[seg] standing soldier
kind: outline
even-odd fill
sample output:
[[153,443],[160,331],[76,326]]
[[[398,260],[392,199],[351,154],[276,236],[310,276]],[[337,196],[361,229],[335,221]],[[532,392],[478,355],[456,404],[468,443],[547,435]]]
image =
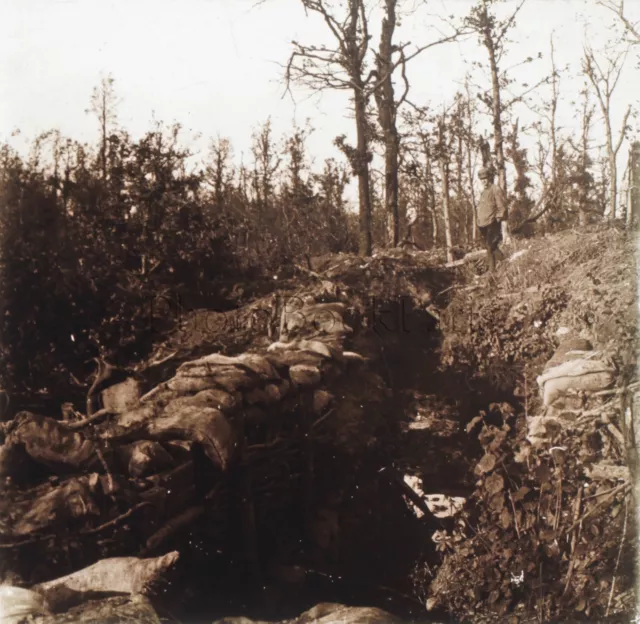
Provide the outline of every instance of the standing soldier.
[[502,188],[493,183],[494,170],[490,167],[480,169],[478,176],[483,182],[485,187],[481,195],[478,206],[478,215],[477,219],[478,227],[486,247],[490,272],[495,271],[496,255],[499,245],[502,240],[502,227],[501,222],[507,220],[507,200]]

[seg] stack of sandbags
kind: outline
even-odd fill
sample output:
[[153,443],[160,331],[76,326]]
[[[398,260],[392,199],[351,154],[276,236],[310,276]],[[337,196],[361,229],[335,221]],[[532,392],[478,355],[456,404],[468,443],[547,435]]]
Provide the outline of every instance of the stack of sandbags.
[[535,444],[542,444],[548,441],[562,431],[570,428],[583,411],[589,408],[589,400],[592,395],[611,387],[615,380],[616,368],[612,360],[600,351],[594,350],[591,344],[585,339],[573,337],[563,340],[537,380],[541,393],[545,414],[530,418],[528,424],[528,439]]
[[[223,474],[239,460],[252,472],[255,503],[269,509],[277,489],[288,506],[291,477],[287,461],[309,451],[308,434],[342,452],[356,453],[368,448],[377,425],[378,404],[386,398],[384,381],[366,366],[367,359],[343,349],[344,339],[351,329],[345,322],[346,307],[339,303],[318,303],[304,296],[283,320],[284,335],[264,351],[230,356],[215,353],[181,364],[174,375],[141,397],[138,382],[126,381],[102,397],[109,410],[102,420],[65,422],[24,411],[0,428],[0,513],[1,545],[16,552],[16,569],[33,583],[45,579],[50,569],[62,573],[67,567],[56,543],[49,561],[43,554],[51,549],[51,541],[57,534],[79,565],[101,558],[131,553],[144,544],[142,552],[156,552],[164,539],[183,530],[192,520],[205,513],[212,515],[228,513],[226,490],[236,482]],[[22,547],[28,544],[41,551],[42,566],[32,571],[33,554]],[[204,479],[210,479],[211,490],[203,504],[196,487],[208,485]],[[199,464],[206,457],[211,465]]]
[[[609,388],[614,381],[616,369],[612,361],[601,352],[593,350],[592,345],[586,340],[579,338],[570,338],[563,341],[545,367],[543,374],[539,376],[537,380],[542,392],[544,407],[553,407],[561,409],[576,405],[576,398],[581,399],[580,395],[587,396],[592,393]],[[583,407],[579,403],[577,407]]]

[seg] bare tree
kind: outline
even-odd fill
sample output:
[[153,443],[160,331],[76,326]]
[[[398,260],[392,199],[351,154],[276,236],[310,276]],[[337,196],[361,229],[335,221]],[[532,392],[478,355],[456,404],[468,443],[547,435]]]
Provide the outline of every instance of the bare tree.
[[626,135],[628,119],[631,113],[631,105],[628,106],[624,115],[620,131],[615,138],[612,126],[612,97],[621,75],[627,55],[628,49],[623,50],[605,58],[599,60],[591,48],[585,45],[582,63],[582,69],[592,86],[597,98],[603,118],[605,129],[606,148],[610,179],[609,210],[610,218],[616,218],[617,196],[618,191],[617,178],[617,157],[623,141]]
[[[370,85],[377,105],[379,123],[383,133],[385,148],[385,204],[389,221],[389,238],[394,246],[399,243],[398,180],[398,168],[400,143],[397,122],[398,111],[407,98],[410,86],[406,73],[407,62],[414,58],[429,48],[445,43],[454,41],[467,32],[464,26],[453,26],[451,33],[431,42],[420,46],[408,53],[404,52],[410,44],[394,45],[393,40],[397,22],[397,11],[399,0],[384,0],[385,12],[382,22],[380,43],[378,51],[375,55],[376,67],[374,74],[375,81]],[[399,99],[395,100],[393,77],[399,67],[403,83],[403,92]]]
[[467,174],[469,181],[469,191],[471,207],[472,221],[471,227],[472,231],[472,241],[476,242],[477,236],[477,205],[474,182],[475,172],[474,153],[475,155],[475,144],[473,136],[473,131],[475,120],[474,112],[475,112],[471,97],[468,78],[465,81],[466,105],[466,121],[468,133],[467,158]]
[[219,206],[223,204],[233,179],[233,172],[231,159],[233,153],[230,139],[218,136],[215,140],[211,142],[210,153],[212,164],[206,167],[206,171],[207,177],[213,187],[215,203]]
[[108,137],[110,128],[116,121],[117,117],[116,110],[118,102],[114,86],[114,79],[110,74],[106,77],[102,77],[98,86],[94,87],[90,102],[90,108],[85,112],[90,112],[95,114],[98,120],[100,128],[100,141],[101,145],[100,156],[100,166],[102,173],[103,180],[107,179],[107,151]]
[[430,214],[431,227],[431,247],[437,248],[440,236],[438,217],[436,190],[436,175],[434,170],[437,165],[437,148],[429,126],[433,121],[429,116],[427,107],[414,107],[413,111],[405,114],[405,122],[409,130],[409,138],[405,145],[405,154],[410,157],[410,161],[405,166],[408,182],[417,182],[418,188],[417,196],[419,200],[418,220],[426,218],[426,213]]
[[[515,25],[516,18],[526,0],[520,0],[510,16],[503,20],[498,20],[491,9],[499,0],[479,0],[478,4],[474,6],[466,20],[467,25],[478,34],[482,45],[487,51],[491,81],[491,90],[478,96],[481,101],[490,109],[492,118],[494,151],[499,184],[506,193],[507,189],[504,147],[504,135],[502,115],[517,102],[524,101],[526,95],[530,93],[543,83],[547,82],[549,78],[544,78],[535,85],[523,84],[526,90],[508,100],[503,97],[503,92],[510,81],[507,76],[507,70],[503,69],[503,63],[506,50],[507,34]],[[509,234],[506,220],[502,224],[504,240],[508,242]],[[528,57],[519,64],[529,63],[533,61],[533,57]]]
[[553,36],[550,36],[550,54],[552,69],[551,79],[552,91],[552,95],[550,105],[550,116],[549,120],[550,124],[552,164],[551,162],[552,182],[554,186],[557,184],[558,170],[558,149],[557,126],[557,110],[559,95],[559,75],[556,68],[555,59],[555,51],[554,47]]
[[501,73],[500,64],[504,51],[505,36],[515,22],[515,18],[526,0],[521,0],[512,14],[507,20],[499,22],[489,9],[495,0],[480,0],[479,4],[474,7],[466,21],[472,29],[479,34],[480,39],[488,54],[491,79],[491,96],[482,100],[491,106],[492,113],[494,148],[497,169],[500,186],[506,191],[506,171],[505,167],[503,130],[501,116],[503,112],[502,97],[500,78]]
[[253,133],[251,150],[254,160],[253,183],[253,188],[259,209],[266,210],[273,197],[275,186],[274,178],[281,164],[281,159],[276,153],[276,148],[274,142],[270,119],[268,119],[260,129]]
[[634,40],[633,43],[640,44],[640,24],[631,22],[631,20],[625,15],[624,0],[597,0],[597,4],[613,12],[617,17],[624,27],[628,35]]
[[520,128],[519,123],[519,119],[516,119],[508,135],[507,156],[511,161],[515,169],[514,192],[515,197],[514,210],[516,221],[521,222],[530,216],[529,213],[532,203],[527,194],[527,189],[532,185],[528,175],[529,165],[527,157],[527,150],[521,147],[519,139]]
[[[373,75],[365,76],[365,61],[370,41],[365,4],[365,0],[346,0],[345,5],[334,6],[327,0],[300,0],[306,10],[316,13],[322,17],[335,42],[333,48],[326,45],[307,45],[293,41],[294,49],[287,64],[285,78],[288,91],[292,82],[303,84],[315,91],[333,89],[349,91],[352,95],[355,115],[357,143],[355,148],[351,148],[342,140],[342,146],[349,157],[353,172],[358,177],[359,203],[359,255],[370,256],[372,251],[370,181],[369,166],[372,156],[369,150],[369,136],[367,118],[367,87]],[[345,13],[338,16],[340,9]]]
[[629,192],[628,190],[627,220],[626,218],[627,227],[630,228],[637,222],[640,196],[640,142],[634,141],[630,148],[628,170],[629,175],[628,180]]
[[594,107],[590,104],[588,92],[585,88],[582,112],[581,129],[580,156],[580,163],[579,172],[580,176],[579,187],[579,225],[587,225],[587,214],[588,196],[591,177],[589,173],[590,158],[589,157],[589,138],[591,127],[592,118],[594,113]]
[[562,152],[565,140],[560,134],[557,119],[558,106],[560,99],[560,71],[557,69],[553,33],[550,38],[550,52],[551,72],[549,78],[551,89],[550,97],[534,104],[531,109],[539,116],[539,120],[532,125],[538,132],[541,140],[544,144],[544,149],[539,143],[538,156],[544,155],[544,160],[538,162],[539,171],[544,191],[549,193],[550,201],[544,215],[544,221],[548,226],[554,217],[554,212],[559,212],[562,208],[563,194],[557,190],[561,184],[560,177],[560,160],[559,156]]
[[[360,252],[368,256],[371,245],[371,207],[369,165],[371,158],[369,147],[372,134],[367,116],[367,105],[372,95],[375,99],[385,147],[385,208],[387,212],[389,240],[396,246],[399,240],[398,180],[400,141],[397,123],[397,113],[407,97],[410,87],[406,72],[407,63],[429,48],[455,40],[466,31],[464,26],[454,27],[451,32],[433,41],[409,49],[410,42],[398,45],[393,42],[397,21],[398,0],[384,0],[385,9],[378,52],[374,52],[375,66],[365,77],[370,38],[366,12],[366,0],[351,0],[336,5],[330,0],[300,0],[306,10],[315,12],[322,16],[336,43],[335,47],[304,45],[294,41],[294,50],[287,65],[286,76],[287,88],[292,80],[306,85],[317,91],[328,89],[346,90],[352,93],[355,113],[357,146],[351,150],[343,137],[338,139],[338,146],[346,154],[359,181],[360,229]],[[393,78],[398,69],[401,74],[403,85],[402,95],[396,100]]]
[[[386,15],[383,19],[379,51],[376,57],[377,72],[380,85],[374,92],[378,113],[379,122],[383,132],[385,144],[385,204],[388,220],[389,238],[394,247],[399,243],[398,186],[398,161],[399,139],[396,121],[397,109],[400,103],[396,103],[392,76],[393,72],[393,37],[396,25],[396,10],[397,0],[385,0]],[[405,91],[401,100],[405,98],[408,90],[408,82]],[[403,74],[406,83],[405,65],[403,63]]]
[[451,227],[449,183],[450,182],[449,171],[449,163],[451,150],[450,137],[447,137],[446,127],[447,123],[446,113],[443,112],[437,123],[438,131],[437,154],[440,167],[440,171],[442,183],[442,201],[447,259],[448,263],[453,261],[453,247]]

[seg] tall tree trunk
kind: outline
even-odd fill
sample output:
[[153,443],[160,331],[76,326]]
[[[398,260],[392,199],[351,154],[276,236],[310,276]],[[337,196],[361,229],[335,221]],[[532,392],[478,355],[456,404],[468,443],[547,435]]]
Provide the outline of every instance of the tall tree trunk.
[[359,255],[368,257],[372,254],[371,209],[369,162],[366,109],[366,102],[362,83],[354,89],[355,116],[357,133],[357,140],[356,159],[359,195]]
[[558,172],[558,160],[557,156],[558,152],[557,146],[556,127],[556,123],[558,96],[557,73],[555,63],[553,36],[550,40],[550,45],[552,68],[552,94],[550,118],[551,150],[552,159],[551,168],[551,181],[555,188],[557,182]]
[[589,137],[591,118],[594,110],[589,107],[589,102],[587,93],[585,91],[585,98],[583,108],[581,134],[580,173],[582,178],[579,190],[579,225],[583,226],[587,224],[587,209],[589,184],[588,177],[588,165]]
[[447,262],[453,262],[452,239],[450,215],[449,178],[449,170],[448,153],[445,142],[445,119],[443,115],[439,125],[439,158],[440,170],[442,181],[442,196],[443,218],[444,222]]
[[399,220],[398,197],[398,142],[397,133],[393,132],[386,140],[385,155],[385,201],[386,211],[390,224],[389,238],[395,248],[399,242]]
[[518,204],[519,203],[521,210],[526,206],[527,202],[526,188],[524,184],[526,176],[526,161],[518,156],[519,145],[519,139],[518,135],[519,131],[519,119],[516,119],[512,128],[511,140],[512,162],[513,165],[516,170],[516,178],[515,193]]
[[631,228],[638,216],[638,212],[640,209],[640,142],[634,142],[630,150],[629,173],[629,193],[627,217],[627,227]]
[[[489,57],[492,85],[492,117],[494,136],[494,151],[496,159],[496,165],[498,176],[498,183],[507,195],[506,171],[503,145],[504,143],[501,118],[502,108],[499,78],[499,71],[495,46],[491,31],[491,23],[488,13],[486,3],[483,7],[485,28],[484,33],[484,44],[487,49]],[[503,221],[502,225],[503,237],[506,243],[509,241],[509,234],[507,221]]]
[[442,179],[443,205],[443,215],[445,234],[447,262],[453,262],[452,239],[450,217],[449,177],[448,165],[443,158],[440,162],[440,167]]
[[611,57],[607,58],[608,65],[604,71],[590,49],[586,48],[582,68],[584,73],[589,80],[597,96],[605,123],[607,156],[610,178],[610,194],[608,204],[609,218],[614,219],[617,215],[617,195],[618,191],[617,176],[617,156],[627,130],[627,124],[631,111],[631,105],[628,106],[622,122],[622,126],[615,143],[611,125],[611,101],[613,93],[623,68],[624,60],[627,54],[619,54],[616,58]]
[[617,215],[617,195],[618,191],[617,176],[617,159],[610,139],[611,133],[610,128],[608,128],[607,147],[607,156],[609,168],[610,180],[609,214],[609,218],[615,219]]
[[432,246],[434,249],[438,247],[439,232],[439,228],[438,224],[436,207],[432,197],[430,199],[430,210],[432,225]]
[[473,117],[472,113],[470,91],[468,81],[466,81],[465,86],[467,95],[466,102],[466,106],[468,129],[467,156],[467,172],[470,189],[472,228],[471,239],[474,243],[477,239],[478,230],[477,225],[477,204],[475,194],[474,175],[472,158],[473,142]]
[[[464,208],[466,202],[463,190],[462,180],[463,170],[463,146],[461,133],[459,131],[457,139],[456,168],[456,194],[458,209],[458,214],[462,215],[462,221],[464,228],[464,239],[468,243],[470,240],[470,233],[468,213]],[[462,236],[460,232],[458,232],[458,237]]]
[[499,82],[499,72],[495,50],[490,34],[486,32],[484,41],[489,53],[490,66],[492,82],[492,122],[494,134],[494,151],[496,159],[496,166],[499,184],[505,192],[507,188],[506,179],[506,172],[503,146],[504,142],[502,129],[501,114],[501,96]]
[[[558,153],[557,136],[556,119],[557,115],[558,93],[557,73],[555,63],[555,52],[553,40],[553,36],[550,37],[550,52],[552,68],[552,93],[550,117],[551,157],[551,183],[553,191],[552,195],[554,204],[558,201],[562,201],[561,197],[556,192],[558,177]],[[554,213],[559,213],[562,209],[562,205],[553,205],[552,209],[546,212],[543,218],[544,223],[548,226]]]
[[396,123],[396,107],[392,76],[393,65],[392,60],[393,47],[392,42],[396,24],[396,0],[385,0],[386,13],[382,23],[382,29],[379,50],[377,57],[377,70],[380,84],[374,93],[378,110],[379,121],[384,135],[385,145],[385,206],[387,218],[389,239],[392,245],[396,247],[399,242],[398,180],[398,162],[399,138]]
[[425,189],[425,196],[427,200],[432,220],[432,247],[437,249],[439,237],[439,229],[437,217],[437,213],[435,189],[432,166],[431,152],[426,138],[423,138],[423,146],[425,153],[426,164],[425,179],[426,188]]

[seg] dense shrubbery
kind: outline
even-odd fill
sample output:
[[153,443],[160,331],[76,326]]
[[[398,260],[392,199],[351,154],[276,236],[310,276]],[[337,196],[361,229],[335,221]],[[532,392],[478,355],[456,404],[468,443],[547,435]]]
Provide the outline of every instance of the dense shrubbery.
[[157,127],[135,142],[125,131],[115,131],[94,149],[50,133],[37,140],[27,161],[6,145],[0,150],[0,221],[2,230],[0,299],[2,303],[2,387],[13,397],[43,392],[58,401],[84,382],[92,368],[91,358],[103,353],[124,362],[141,357],[162,325],[159,318],[150,323],[151,314],[166,315],[165,301],[180,298],[190,307],[218,307],[224,304],[220,291],[243,278],[304,261],[308,255],[354,250],[351,223],[342,197],[347,178],[335,163],[327,162],[322,173],[314,176],[306,169],[303,132],[297,132],[284,146],[287,167],[281,165],[267,124],[255,139],[255,171],[233,170],[228,147],[221,141],[212,147],[212,167],[195,170],[190,153],[180,146],[180,127]]

